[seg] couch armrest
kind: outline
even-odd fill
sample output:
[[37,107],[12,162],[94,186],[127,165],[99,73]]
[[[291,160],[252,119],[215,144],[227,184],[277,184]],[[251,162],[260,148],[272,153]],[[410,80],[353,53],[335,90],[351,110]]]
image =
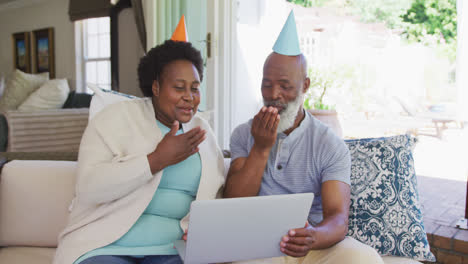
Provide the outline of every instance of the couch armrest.
[[68,208],[74,196],[75,176],[77,163],[72,161],[36,161],[14,160],[4,166],[1,174],[0,187],[0,246],[27,246],[56,247],[58,234],[65,227],[69,213]]
[[8,141],[7,152],[50,152],[69,151],[73,152],[78,151],[82,135],[88,123],[89,108],[80,108],[78,109],[58,109],[29,112],[18,111],[14,110],[5,112],[5,116],[8,126]]

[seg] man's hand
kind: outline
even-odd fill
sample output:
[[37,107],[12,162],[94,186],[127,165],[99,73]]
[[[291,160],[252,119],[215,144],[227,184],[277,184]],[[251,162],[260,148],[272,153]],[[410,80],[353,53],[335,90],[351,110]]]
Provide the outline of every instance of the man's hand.
[[311,226],[307,221],[303,228],[293,229],[289,230],[288,234],[283,237],[280,242],[280,248],[283,253],[293,257],[301,257],[306,255],[311,250],[324,249],[329,248],[343,240],[347,233],[350,198],[350,186],[346,183],[334,180],[323,182],[321,192],[322,196],[323,216],[323,220],[315,226]]
[[148,155],[148,159],[151,167],[151,172],[154,173],[165,168],[166,167],[180,162],[186,159],[190,156],[198,152],[199,150],[198,146],[206,139],[206,131],[201,129],[200,127],[196,127],[185,133],[180,135],[176,135],[179,128],[179,122],[175,120],[171,128],[171,129],[158,144],[154,152]]
[[313,246],[313,243],[316,241],[315,228],[311,226],[307,221],[304,228],[294,229],[290,230],[287,235],[283,236],[280,245],[280,250],[284,253],[290,256],[295,257],[301,257],[306,256]]
[[252,124],[251,133],[254,139],[256,147],[264,151],[268,150],[269,151],[273,146],[276,140],[277,134],[277,128],[279,123],[280,117],[276,108],[272,107],[268,107],[268,108],[264,106],[254,118]]

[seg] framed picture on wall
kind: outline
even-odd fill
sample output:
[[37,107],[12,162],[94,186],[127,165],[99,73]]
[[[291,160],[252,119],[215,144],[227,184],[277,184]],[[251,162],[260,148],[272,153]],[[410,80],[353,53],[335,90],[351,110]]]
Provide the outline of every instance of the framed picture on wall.
[[16,33],[12,35],[13,49],[13,58],[14,62],[13,64],[15,69],[18,69],[24,72],[31,73],[30,47],[30,43],[29,32],[19,32],[21,33]]
[[36,30],[32,32],[32,45],[33,67],[33,72],[37,73],[48,72],[51,79],[55,78],[55,65],[54,42],[54,28],[47,28],[45,29]]

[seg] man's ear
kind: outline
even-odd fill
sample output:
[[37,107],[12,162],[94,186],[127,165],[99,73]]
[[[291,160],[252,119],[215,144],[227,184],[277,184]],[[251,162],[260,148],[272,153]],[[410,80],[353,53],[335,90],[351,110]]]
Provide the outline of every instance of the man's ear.
[[306,93],[310,86],[310,78],[306,77],[303,83],[303,93]]
[[154,80],[152,86],[152,92],[155,97],[158,97],[159,95],[159,82],[156,80]]

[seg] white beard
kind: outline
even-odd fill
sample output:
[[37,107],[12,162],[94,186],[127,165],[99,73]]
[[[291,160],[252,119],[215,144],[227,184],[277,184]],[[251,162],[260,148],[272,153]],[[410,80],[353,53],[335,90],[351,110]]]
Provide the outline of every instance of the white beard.
[[[303,103],[304,94],[301,94],[293,101],[286,104],[284,109],[280,115],[280,120],[277,128],[277,132],[279,133],[284,131],[292,127],[298,114],[300,107]],[[267,106],[273,106],[276,104],[273,102],[269,102],[264,100],[264,105]]]

